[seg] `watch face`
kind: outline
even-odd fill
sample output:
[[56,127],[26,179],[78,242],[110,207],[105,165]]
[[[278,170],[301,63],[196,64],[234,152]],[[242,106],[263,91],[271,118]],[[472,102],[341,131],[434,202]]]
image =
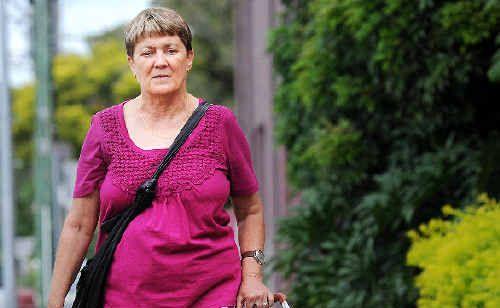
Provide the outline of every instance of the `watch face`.
[[264,264],[264,254],[261,250],[257,250],[255,254],[255,255],[257,259],[260,264]]

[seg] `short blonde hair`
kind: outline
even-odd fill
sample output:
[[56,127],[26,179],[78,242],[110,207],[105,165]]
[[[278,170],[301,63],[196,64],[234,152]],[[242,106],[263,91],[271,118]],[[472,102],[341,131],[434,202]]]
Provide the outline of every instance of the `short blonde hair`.
[[177,35],[185,46],[187,51],[192,50],[192,36],[191,31],[188,25],[180,15],[175,10],[168,8],[159,8],[147,8],[140,12],[127,26],[124,33],[125,39],[125,45],[128,56],[133,56],[135,46],[138,41],[145,37],[150,37],[156,35]]

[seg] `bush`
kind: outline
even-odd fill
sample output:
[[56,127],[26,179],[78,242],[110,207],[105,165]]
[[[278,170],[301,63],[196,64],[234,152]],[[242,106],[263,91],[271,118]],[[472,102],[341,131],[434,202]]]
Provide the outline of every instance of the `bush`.
[[500,172],[500,103],[500,1],[481,0],[415,1],[391,0],[350,1],[332,0],[284,0],[283,24],[273,31],[269,45],[280,81],[275,97],[276,139],[287,148],[289,182],[294,190],[302,192],[300,207],[280,223],[279,240],[287,249],[276,258],[277,269],[293,279],[290,300],[300,307],[412,307],[419,295],[413,284],[416,269],[406,266],[406,256],[410,243],[406,232],[440,215],[440,205],[450,203],[460,207],[473,201],[480,191],[500,198],[498,179]]
[[428,223],[420,226],[417,231],[410,231],[409,234],[412,244],[407,256],[408,264],[419,267],[423,270],[416,279],[416,284],[420,290],[420,297],[417,304],[421,307],[500,307],[500,203],[483,195],[479,197],[477,203],[463,211],[455,209],[448,205],[443,208],[443,214],[451,216],[452,220],[433,219]]

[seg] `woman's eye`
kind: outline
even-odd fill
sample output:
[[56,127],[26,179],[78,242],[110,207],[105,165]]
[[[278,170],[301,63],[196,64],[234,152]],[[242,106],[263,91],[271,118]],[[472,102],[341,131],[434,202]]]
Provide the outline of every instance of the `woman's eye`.
[[167,51],[169,52],[168,53],[172,54],[176,53],[176,50],[171,49]]
[[144,56],[148,56],[152,54],[151,51],[145,51],[141,54]]

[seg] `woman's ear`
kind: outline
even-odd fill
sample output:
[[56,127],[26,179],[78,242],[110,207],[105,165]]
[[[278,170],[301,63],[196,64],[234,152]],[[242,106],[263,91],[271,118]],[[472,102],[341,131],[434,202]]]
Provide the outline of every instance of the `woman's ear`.
[[131,56],[127,56],[127,60],[129,67],[131,70],[134,77],[135,78],[136,78],[135,65],[133,58]]
[[191,50],[187,52],[187,69],[188,71],[191,70],[194,58],[194,50]]

